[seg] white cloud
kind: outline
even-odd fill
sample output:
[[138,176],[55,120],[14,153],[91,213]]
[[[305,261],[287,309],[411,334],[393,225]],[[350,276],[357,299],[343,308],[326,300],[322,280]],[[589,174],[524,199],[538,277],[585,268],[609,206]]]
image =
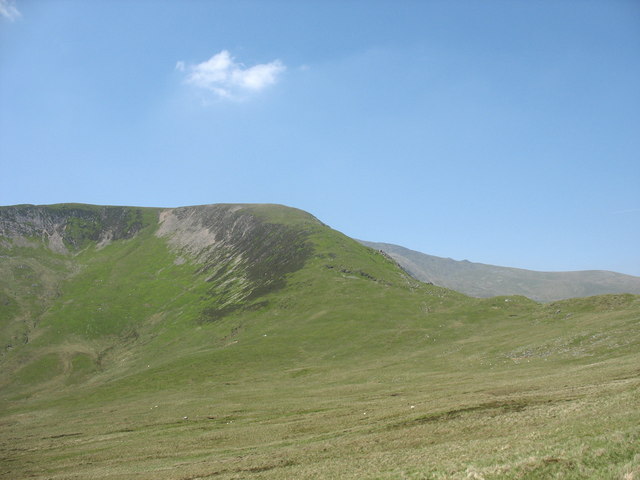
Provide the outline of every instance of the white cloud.
[[187,66],[183,61],[177,62],[176,69],[180,71],[187,70],[186,83],[211,91],[223,98],[237,99],[251,92],[257,92],[276,82],[278,75],[284,71],[286,67],[278,60],[264,64],[258,64],[247,68],[242,63],[237,63],[226,49],[212,56],[209,60],[199,64]]
[[10,21],[14,21],[22,15],[18,10],[13,0],[0,0],[0,15]]

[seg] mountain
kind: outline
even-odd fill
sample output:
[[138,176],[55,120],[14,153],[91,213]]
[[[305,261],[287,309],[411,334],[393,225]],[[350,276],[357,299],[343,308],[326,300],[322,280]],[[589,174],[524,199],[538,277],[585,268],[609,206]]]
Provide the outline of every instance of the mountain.
[[640,296],[607,295],[540,304],[521,296],[474,298],[411,278],[390,258],[339,233],[304,211],[277,205],[209,205],[168,209],[67,204],[63,205],[0,207],[0,479],[139,479],[496,478],[635,478],[638,474],[640,362]]
[[544,272],[497,266],[471,262],[465,260],[461,261],[429,255],[396,245],[358,240],[362,244],[386,253],[396,261],[408,273],[416,279],[455,290],[474,297],[489,297],[501,295],[521,295],[540,302],[548,302],[572,298],[606,294],[625,293],[640,294],[640,277],[633,276],[607,271]]

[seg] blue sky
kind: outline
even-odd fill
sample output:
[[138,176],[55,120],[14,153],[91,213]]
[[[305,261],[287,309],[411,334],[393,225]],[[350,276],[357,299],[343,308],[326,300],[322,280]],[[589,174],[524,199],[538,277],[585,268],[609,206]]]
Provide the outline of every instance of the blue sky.
[[77,202],[114,205],[175,206],[223,202],[280,203],[307,210],[331,226],[355,238],[393,243],[434,255],[539,270],[607,269],[640,276],[640,3],[636,1],[292,1],[157,1],[0,0],[0,204]]

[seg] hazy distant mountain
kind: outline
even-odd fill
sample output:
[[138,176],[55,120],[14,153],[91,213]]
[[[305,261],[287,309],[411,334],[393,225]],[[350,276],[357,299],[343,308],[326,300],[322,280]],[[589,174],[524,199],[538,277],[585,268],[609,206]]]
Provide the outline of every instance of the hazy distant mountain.
[[[332,229],[304,211],[277,205],[207,205],[167,209],[68,204],[0,207],[0,478],[41,480],[59,478],[178,480],[201,478],[232,479],[396,478],[409,471],[412,478],[490,478],[569,478],[628,478],[637,462],[638,387],[640,295],[603,295],[541,305],[522,296],[476,298],[413,279],[392,259]],[[461,263],[467,269],[498,268]],[[544,439],[544,449],[531,438]]]
[[564,299],[612,293],[625,293],[640,294],[640,277],[633,276],[607,271],[544,272],[476,263],[465,260],[461,261],[429,255],[391,244],[358,240],[363,244],[386,253],[398,262],[406,272],[419,280],[448,288],[476,297],[488,297],[500,295],[522,295],[537,301],[546,302]]

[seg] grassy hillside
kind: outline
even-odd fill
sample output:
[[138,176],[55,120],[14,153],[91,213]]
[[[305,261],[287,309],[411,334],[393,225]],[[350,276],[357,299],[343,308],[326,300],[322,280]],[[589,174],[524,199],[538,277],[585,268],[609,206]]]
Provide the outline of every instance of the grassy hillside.
[[432,283],[476,297],[490,297],[498,295],[522,295],[540,302],[548,302],[571,298],[582,297],[613,293],[625,293],[640,294],[640,278],[613,272],[601,271],[542,272],[470,262],[465,260],[460,261],[429,255],[391,244],[360,241],[364,245],[383,251],[389,255],[401,265],[404,270],[420,281]]
[[[386,478],[640,478],[640,391],[640,296],[610,295],[540,305],[523,297],[472,298],[412,279],[386,257],[329,228],[305,212],[274,205],[218,205],[166,210],[73,206],[83,211],[59,216],[60,207],[22,207],[21,215],[0,208],[0,315],[3,350],[0,368],[0,478],[83,479]],[[129,218],[140,218],[133,229],[124,227]]]

